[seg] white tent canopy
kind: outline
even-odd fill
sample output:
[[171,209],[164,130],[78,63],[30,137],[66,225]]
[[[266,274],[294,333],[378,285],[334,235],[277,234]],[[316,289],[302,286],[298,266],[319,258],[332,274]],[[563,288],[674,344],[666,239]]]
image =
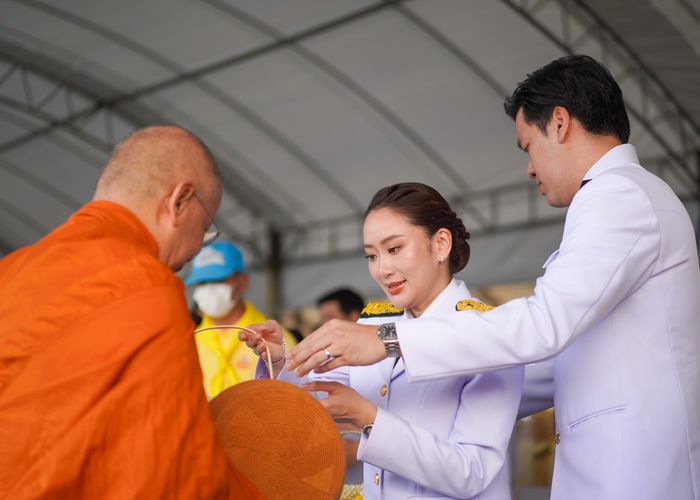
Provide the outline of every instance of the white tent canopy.
[[[533,1],[499,0],[295,0],[272,2],[256,0],[164,0],[114,2],[29,0],[0,2],[0,253],[35,242],[90,198],[99,170],[112,146],[135,128],[154,123],[177,123],[194,131],[211,147],[225,175],[225,194],[217,219],[225,234],[245,249],[252,270],[261,272],[253,291],[261,302],[266,288],[281,291],[280,302],[289,307],[308,303],[328,288],[349,283],[368,295],[378,295],[361,259],[361,214],[375,190],[388,184],[408,180],[426,182],[441,191],[453,204],[474,236],[473,259],[464,274],[473,285],[533,279],[559,239],[563,212],[549,208],[524,177],[525,157],[516,148],[512,122],[503,114],[502,101],[528,72],[566,53],[587,53],[605,62],[623,86],[632,121],[632,140],[647,168],[660,173],[686,202],[696,219],[700,180],[700,7],[686,0],[551,0]],[[269,284],[261,275],[271,269],[276,280]]]

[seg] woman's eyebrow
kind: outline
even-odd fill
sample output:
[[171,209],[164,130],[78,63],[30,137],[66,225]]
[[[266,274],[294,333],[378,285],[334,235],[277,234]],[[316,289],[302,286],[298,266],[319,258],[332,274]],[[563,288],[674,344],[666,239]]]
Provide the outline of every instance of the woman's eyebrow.
[[[391,240],[397,238],[404,236],[405,235],[398,234],[394,235],[391,235],[386,237],[380,241],[380,245],[382,245]],[[372,247],[374,246],[370,244],[366,244],[365,243],[364,248]]]

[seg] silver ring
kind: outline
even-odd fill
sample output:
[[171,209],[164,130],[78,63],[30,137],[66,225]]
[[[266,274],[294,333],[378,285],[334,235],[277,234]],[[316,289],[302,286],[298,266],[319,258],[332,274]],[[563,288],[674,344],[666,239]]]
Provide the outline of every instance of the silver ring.
[[323,351],[326,357],[326,360],[330,360],[333,356],[331,354],[326,347]]

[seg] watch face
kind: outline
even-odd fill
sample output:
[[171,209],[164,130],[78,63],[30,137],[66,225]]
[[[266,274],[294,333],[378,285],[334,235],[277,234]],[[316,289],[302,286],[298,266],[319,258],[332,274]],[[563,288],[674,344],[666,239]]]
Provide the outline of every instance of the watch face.
[[382,340],[393,340],[397,338],[395,324],[393,323],[382,324],[379,328],[379,333]]
[[384,344],[387,357],[396,357],[400,356],[400,347],[398,341],[396,329],[394,323],[387,323],[379,326],[378,331],[378,337]]

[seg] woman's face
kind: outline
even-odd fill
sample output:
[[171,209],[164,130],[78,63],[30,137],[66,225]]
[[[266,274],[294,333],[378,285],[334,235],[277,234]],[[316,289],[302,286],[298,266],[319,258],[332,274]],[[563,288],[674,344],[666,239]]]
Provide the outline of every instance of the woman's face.
[[363,229],[364,247],[370,274],[381,287],[391,302],[397,307],[411,310],[415,316],[421,315],[430,304],[444,289],[452,278],[449,269],[449,256],[451,245],[451,233],[445,229],[438,230],[432,237],[428,237],[424,228],[411,224],[404,215],[390,208],[381,208],[371,212],[365,220]]

